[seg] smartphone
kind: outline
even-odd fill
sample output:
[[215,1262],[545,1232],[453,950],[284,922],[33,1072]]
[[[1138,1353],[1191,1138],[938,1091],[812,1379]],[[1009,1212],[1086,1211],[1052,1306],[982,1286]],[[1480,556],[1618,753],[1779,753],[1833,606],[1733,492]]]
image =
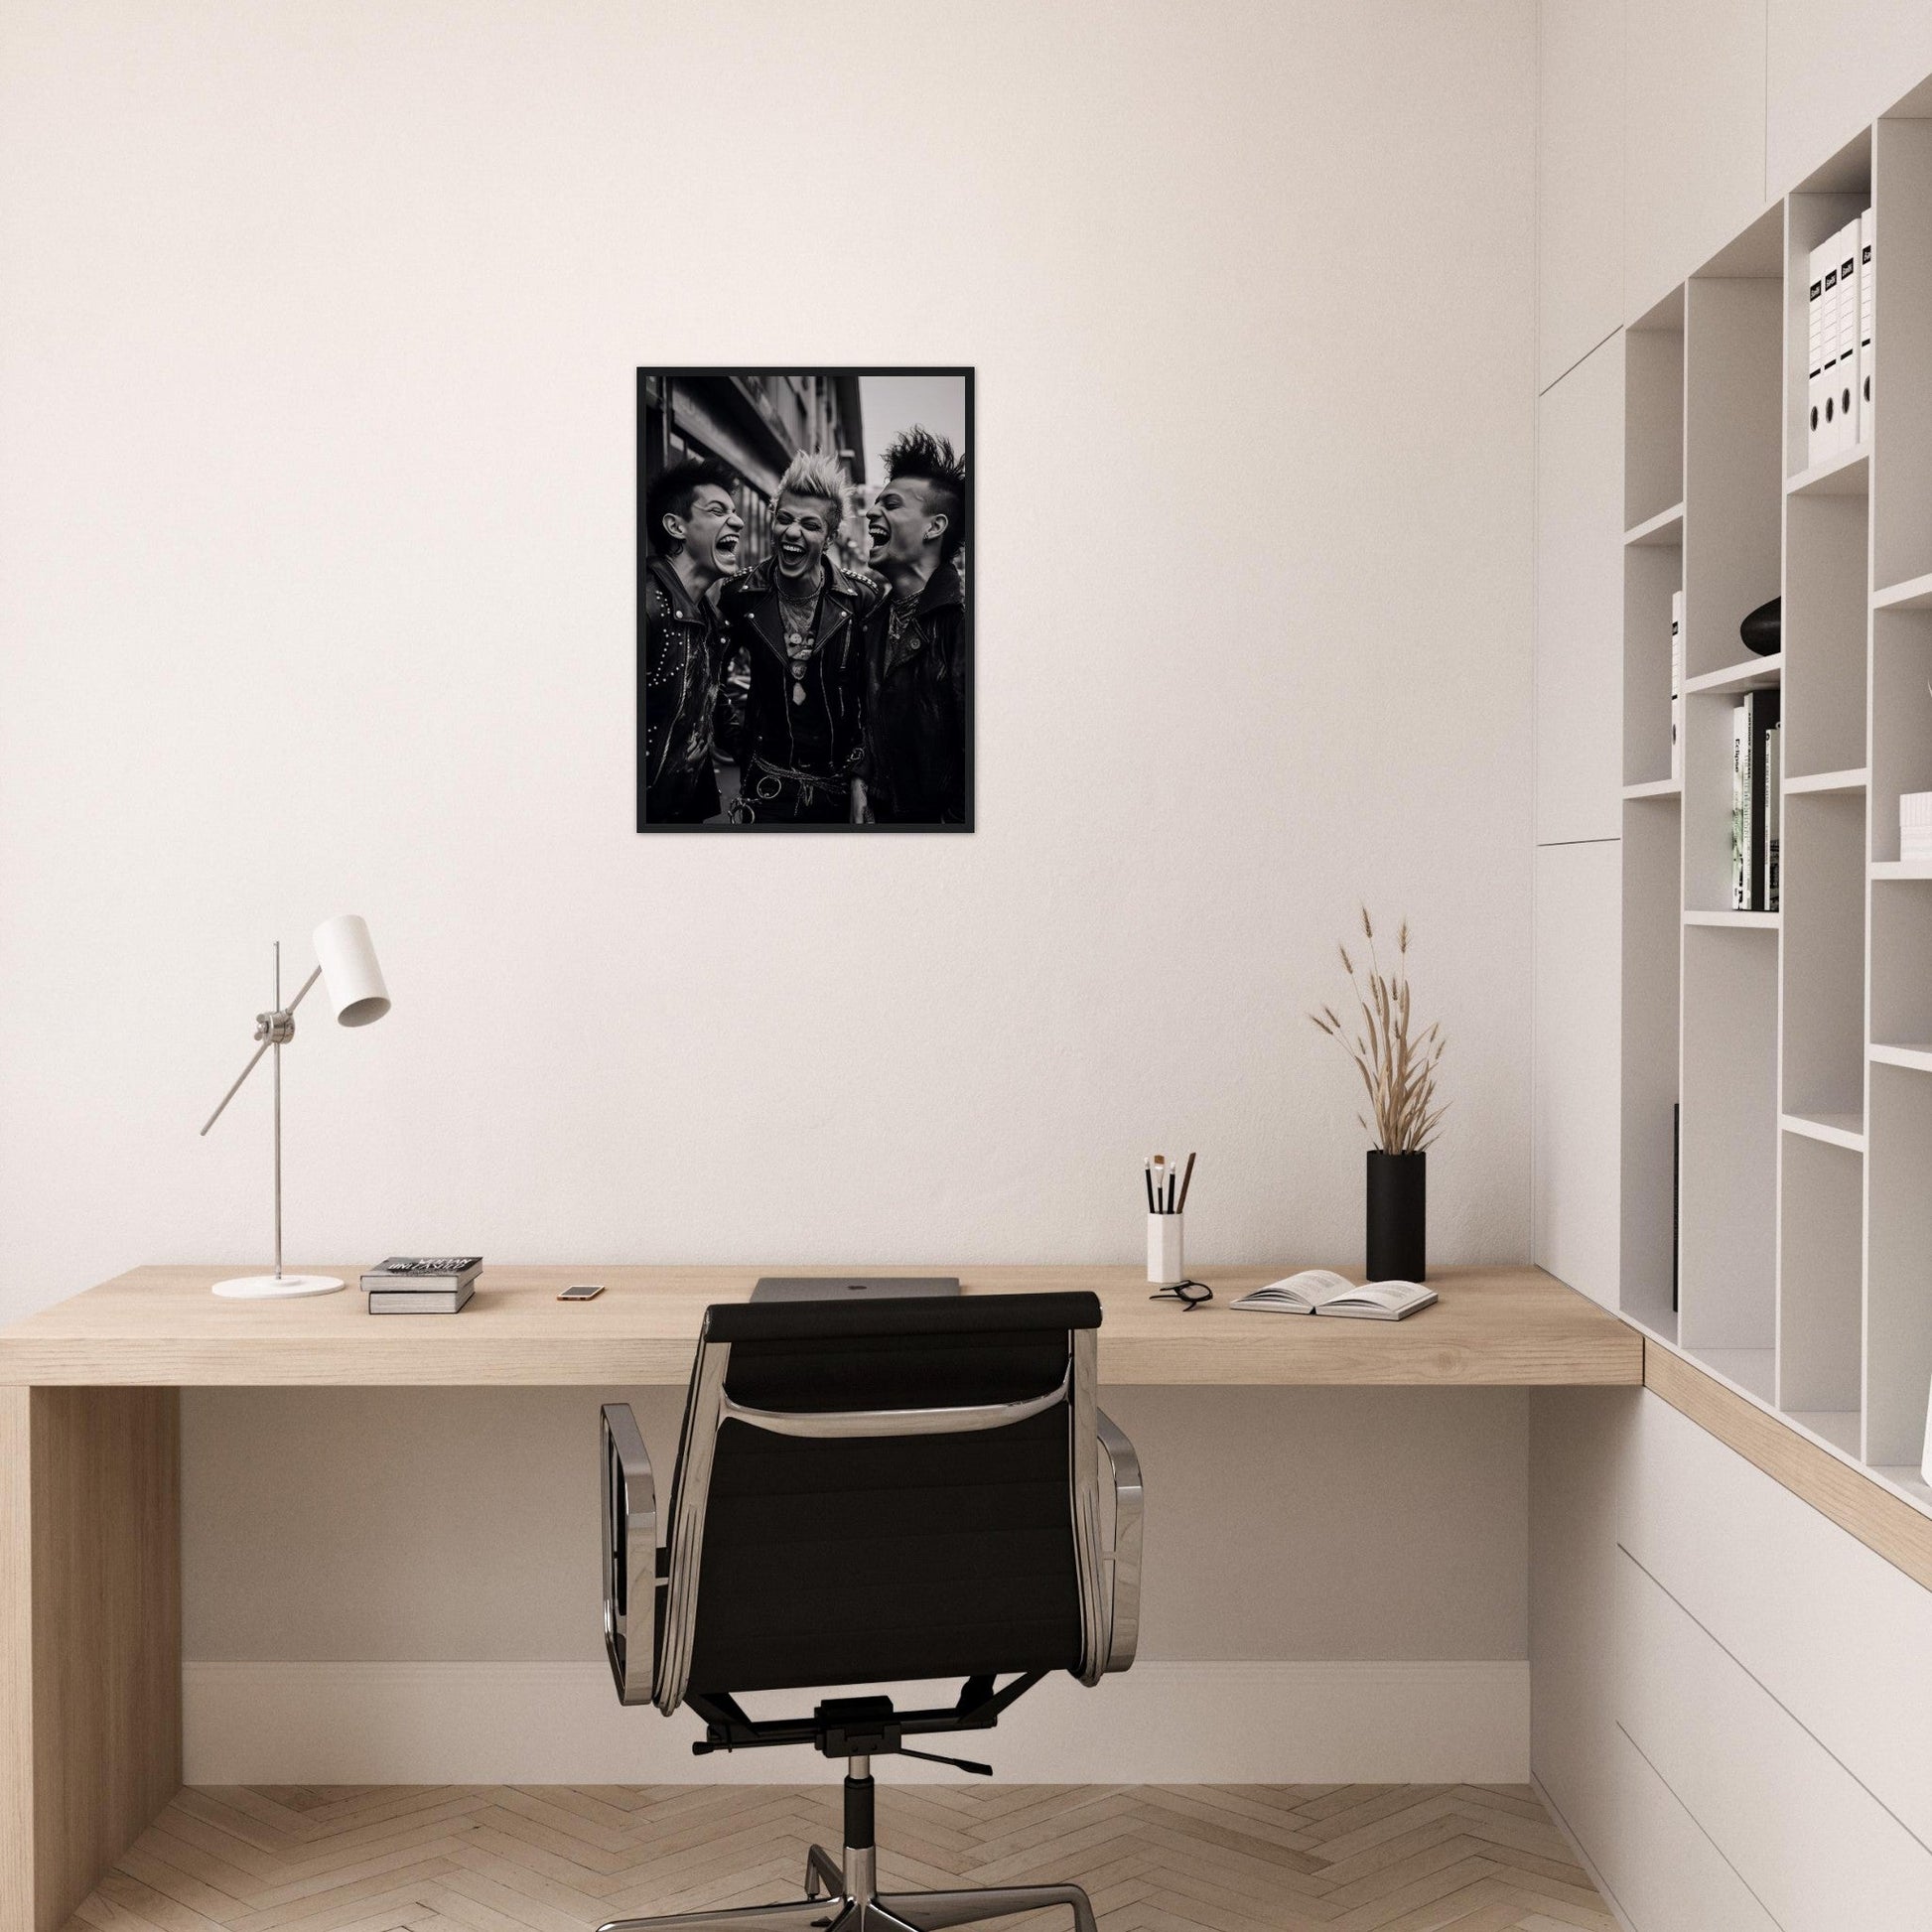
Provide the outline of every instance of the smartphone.
[[568,1287],[556,1298],[562,1301],[587,1301],[596,1297],[604,1292],[604,1284],[579,1283]]

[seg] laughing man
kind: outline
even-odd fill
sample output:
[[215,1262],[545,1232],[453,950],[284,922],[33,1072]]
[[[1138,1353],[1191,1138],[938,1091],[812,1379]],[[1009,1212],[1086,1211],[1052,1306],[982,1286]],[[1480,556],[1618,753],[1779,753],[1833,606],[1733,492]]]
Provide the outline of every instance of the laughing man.
[[712,587],[735,573],[744,523],[736,511],[731,473],[711,460],[685,460],[667,467],[646,490],[646,534],[651,552],[646,562],[644,636],[640,682],[645,824],[697,824],[721,811],[712,755],[713,713],[723,665],[723,628],[706,598]]
[[870,563],[891,589],[867,621],[868,792],[871,812],[880,824],[963,825],[966,821],[966,627],[960,552],[966,537],[967,476],[965,461],[946,438],[915,426],[895,439],[885,454],[886,479],[869,509]]
[[773,509],[771,557],[732,580],[720,595],[720,612],[728,633],[727,657],[741,645],[748,645],[751,676],[746,722],[750,753],[735,816],[742,822],[808,824],[860,823],[866,811],[863,779],[865,669],[861,625],[877,595],[841,569],[827,552],[843,514],[846,473],[831,457],[800,452],[781,478]]

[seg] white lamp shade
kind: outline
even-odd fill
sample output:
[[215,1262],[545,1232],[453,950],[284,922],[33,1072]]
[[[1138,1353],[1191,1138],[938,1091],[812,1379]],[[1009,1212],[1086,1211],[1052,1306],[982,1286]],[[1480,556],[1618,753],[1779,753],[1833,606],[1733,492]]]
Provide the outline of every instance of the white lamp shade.
[[363,917],[350,914],[330,918],[315,929],[313,941],[326,992],[340,1025],[357,1028],[374,1022],[387,1013],[391,1004]]

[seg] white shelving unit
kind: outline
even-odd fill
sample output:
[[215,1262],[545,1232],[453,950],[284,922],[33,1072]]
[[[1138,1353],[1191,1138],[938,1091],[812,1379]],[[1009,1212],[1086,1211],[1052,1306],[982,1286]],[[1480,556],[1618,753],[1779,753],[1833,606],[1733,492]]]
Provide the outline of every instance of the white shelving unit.
[[[1925,1509],[1932,1494],[1918,1478],[1932,1371],[1932,865],[1899,862],[1897,797],[1932,784],[1932,87],[1867,130],[1625,333],[1623,919],[1621,1310],[1628,1317]],[[1868,205],[1878,213],[1877,388],[1870,432],[1858,449],[1813,465],[1806,450],[1808,251]],[[1739,692],[1779,687],[1784,770],[1780,910],[1742,913],[1728,908],[1730,714]],[[1671,595],[1683,590],[1685,661],[1680,769],[1673,771],[1669,691]],[[1775,594],[1783,599],[1783,650],[1751,658],[1738,641],[1741,618]]]

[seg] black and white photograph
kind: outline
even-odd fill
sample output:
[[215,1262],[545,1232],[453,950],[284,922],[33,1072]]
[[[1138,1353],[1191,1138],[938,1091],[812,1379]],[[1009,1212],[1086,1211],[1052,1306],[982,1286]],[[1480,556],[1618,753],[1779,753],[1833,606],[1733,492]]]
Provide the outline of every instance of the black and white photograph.
[[637,831],[829,830],[969,831],[973,828],[972,369],[971,368],[638,369],[637,737]]

